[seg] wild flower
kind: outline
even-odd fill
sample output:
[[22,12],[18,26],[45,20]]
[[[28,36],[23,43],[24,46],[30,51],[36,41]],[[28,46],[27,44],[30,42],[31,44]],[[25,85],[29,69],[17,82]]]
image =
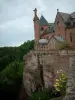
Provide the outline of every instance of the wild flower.
[[58,79],[55,80],[55,82],[54,86],[56,90],[56,91],[60,91],[61,95],[64,95],[66,90],[66,85],[67,77],[65,73],[61,70],[59,71],[57,71]]

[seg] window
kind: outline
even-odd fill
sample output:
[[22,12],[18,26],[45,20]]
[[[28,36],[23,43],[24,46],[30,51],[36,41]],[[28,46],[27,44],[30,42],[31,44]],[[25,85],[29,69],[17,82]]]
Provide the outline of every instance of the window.
[[58,20],[57,22],[57,26],[60,31],[60,25]]
[[57,21],[57,26],[59,23],[59,21]]
[[70,40],[72,43],[72,33],[70,33]]

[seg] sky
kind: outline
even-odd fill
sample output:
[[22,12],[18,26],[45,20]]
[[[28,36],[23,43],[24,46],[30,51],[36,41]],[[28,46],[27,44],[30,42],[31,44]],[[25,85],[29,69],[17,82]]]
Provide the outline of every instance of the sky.
[[25,42],[25,41],[34,39],[34,26],[33,22],[34,12],[33,13],[34,8],[37,8],[37,13],[40,18],[41,14],[46,18],[49,23],[52,22],[54,22],[56,16],[57,10],[58,8],[60,12],[62,12],[71,13],[75,11],[75,0],[0,0],[0,47],[7,46],[18,46]]

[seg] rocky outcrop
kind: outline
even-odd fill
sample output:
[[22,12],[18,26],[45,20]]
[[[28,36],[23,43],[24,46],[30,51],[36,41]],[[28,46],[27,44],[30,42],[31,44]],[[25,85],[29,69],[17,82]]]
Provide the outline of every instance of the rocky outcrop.
[[[30,97],[31,93],[35,91],[36,89],[35,83],[36,77],[33,76],[36,76],[38,74],[39,75],[37,68],[37,60],[34,55],[30,52],[29,54],[28,52],[28,54],[24,56],[25,66],[24,67],[23,80],[25,90]],[[39,76],[38,75],[38,77],[39,77]]]
[[[37,55],[36,55],[32,52],[28,53],[28,54],[24,56],[25,66],[24,66],[23,81],[25,89],[25,90],[29,96],[30,94],[31,96],[31,93],[36,91],[36,90],[40,89],[41,85],[42,87],[43,82],[40,80],[44,79],[44,86],[47,88],[49,88],[53,86],[54,79],[55,75],[54,68],[50,65],[52,62],[52,60],[47,62],[46,63],[45,59],[41,59],[45,57],[42,57],[42,58],[39,56],[40,65],[42,65],[42,67],[38,65],[38,61],[37,57],[38,59]],[[42,69],[42,71],[40,71],[41,69],[39,67],[43,68]],[[43,77],[43,78],[40,77],[44,76]],[[40,74],[42,73],[43,75]],[[43,71],[43,73],[41,72]]]
[[[49,53],[48,55],[41,52],[41,54],[39,56],[39,60],[41,65],[43,65],[42,70],[43,70],[43,74],[44,84],[46,88],[49,88],[53,86],[55,78],[56,78],[56,71],[58,70],[62,70],[66,72],[67,74],[68,72],[67,88],[66,95],[63,100],[75,100],[75,58],[74,54],[75,56],[75,51],[67,51],[67,53],[66,53],[59,51],[61,53],[52,54],[54,53]],[[26,55],[24,57],[25,67],[24,65],[23,81],[25,90],[28,95],[31,95],[31,93],[37,91],[35,90],[40,89],[41,85],[40,71],[38,65],[37,54],[33,51],[31,52],[30,52]]]

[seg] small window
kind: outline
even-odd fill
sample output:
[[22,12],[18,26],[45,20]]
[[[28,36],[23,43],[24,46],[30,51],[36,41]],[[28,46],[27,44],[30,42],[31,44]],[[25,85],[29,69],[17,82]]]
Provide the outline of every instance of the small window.
[[70,33],[70,40],[72,43],[72,33]]
[[59,21],[57,21],[57,26],[59,23]]

